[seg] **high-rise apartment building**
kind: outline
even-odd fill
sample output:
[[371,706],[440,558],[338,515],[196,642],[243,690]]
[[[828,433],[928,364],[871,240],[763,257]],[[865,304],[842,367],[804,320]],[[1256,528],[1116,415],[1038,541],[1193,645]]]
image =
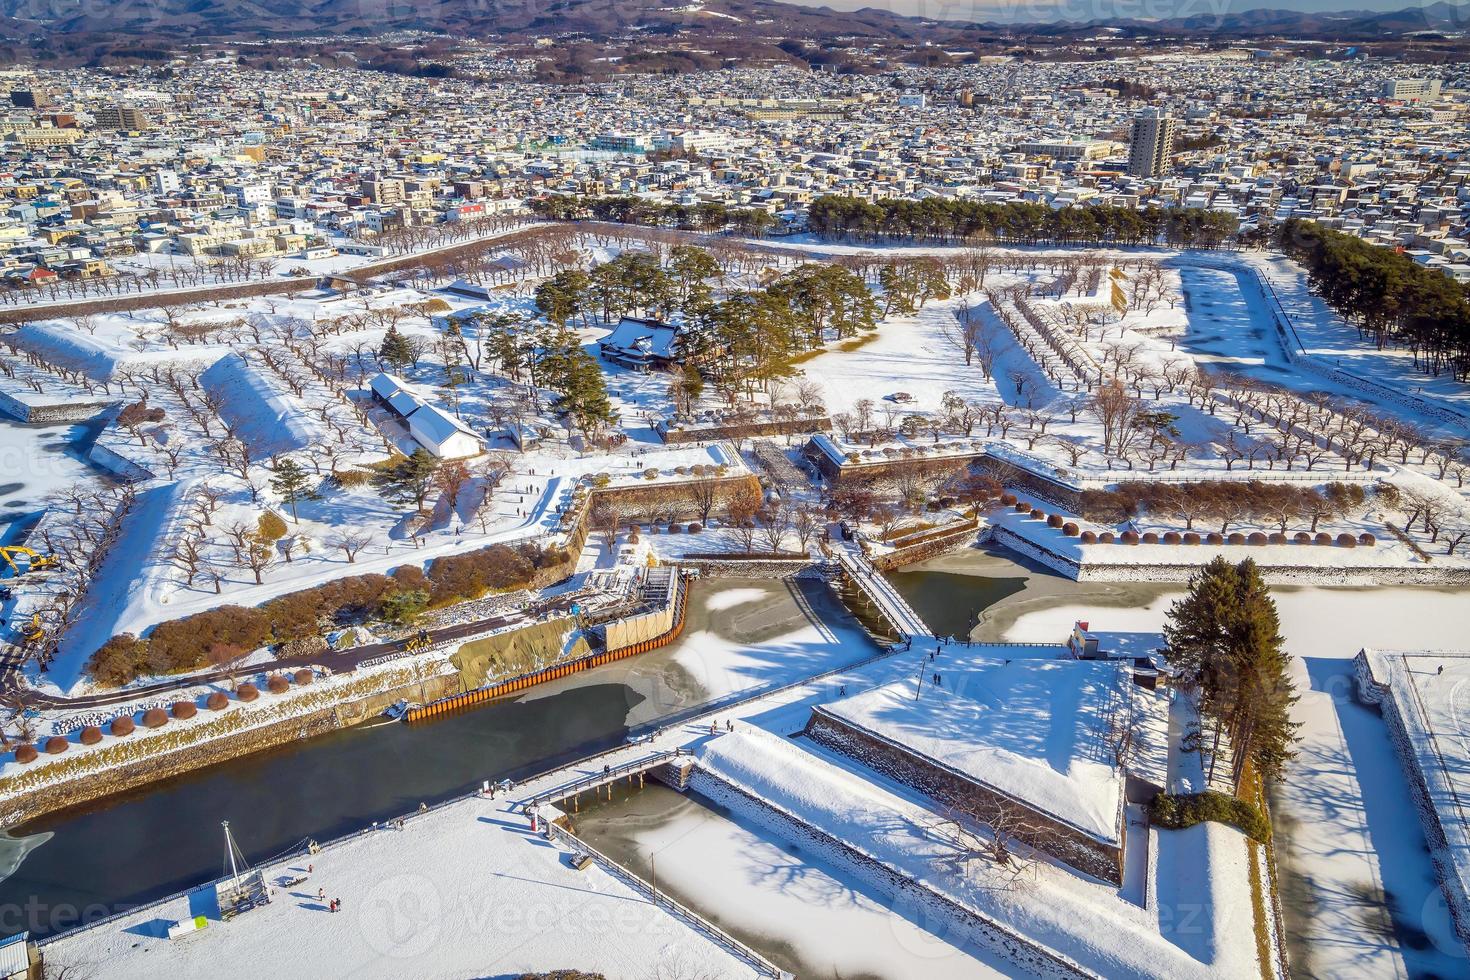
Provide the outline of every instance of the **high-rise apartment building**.
[[1129,143],[1128,175],[1142,177],[1158,176],[1167,168],[1172,151],[1176,122],[1160,109],[1154,108],[1146,110],[1133,120]]
[[126,130],[130,131],[147,129],[151,125],[147,116],[141,109],[118,102],[99,104],[92,110],[96,126],[103,129]]
[[373,203],[382,206],[387,206],[401,203],[405,197],[405,190],[404,181],[398,178],[382,177],[361,180],[359,186],[360,193],[364,196],[371,199]]

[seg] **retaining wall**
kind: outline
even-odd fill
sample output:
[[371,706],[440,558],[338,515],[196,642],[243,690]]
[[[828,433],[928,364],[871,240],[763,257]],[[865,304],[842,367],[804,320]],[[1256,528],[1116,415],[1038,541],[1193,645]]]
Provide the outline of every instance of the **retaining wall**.
[[1126,823],[1119,814],[1117,843],[1102,842],[1052,815],[881,738],[822,711],[821,707],[814,709],[805,731],[813,740],[921,792],[937,801],[975,814],[978,819],[988,824],[1007,809],[1024,811],[1025,828],[1011,835],[1069,864],[1080,871],[1116,885],[1122,885]]
[[654,428],[665,444],[671,445],[688,443],[732,440],[771,435],[807,435],[816,431],[829,432],[832,426],[828,417],[762,421],[730,425],[720,425],[685,428],[667,428],[661,423]]
[[69,808],[243,756],[349,727],[381,713],[385,708],[403,698],[432,698],[457,685],[456,676],[443,675],[398,686],[296,716],[216,737],[99,771],[82,773],[73,778],[19,794],[0,805],[0,825],[11,828],[51,812]]
[[[979,540],[993,542],[1034,560],[1069,578],[1079,581],[1156,582],[1185,582],[1218,553],[1238,560],[1247,557],[1255,558],[1267,584],[1375,586],[1396,585],[1440,586],[1470,586],[1470,567],[1420,566],[1341,567],[1308,565],[1297,566],[1263,563],[1253,548],[1236,546],[1232,554],[1221,551],[1218,546],[1177,546],[1180,552],[1198,553],[1198,560],[1173,563],[1139,563],[1135,564],[1087,563],[1054,552],[1003,527],[993,525],[981,534]],[[1107,547],[1125,548],[1129,545],[1115,544]]]
[[474,690],[442,698],[411,709],[405,715],[405,721],[416,722],[442,716],[541,684],[658,648],[674,641],[682,632],[686,619],[688,587],[686,583],[679,583],[674,624],[669,631],[659,636],[619,649],[600,652],[549,666],[537,671],[508,678]]
[[971,544],[976,538],[979,524],[977,520],[910,546],[897,548],[892,551],[870,556],[870,563],[880,571],[887,571],[932,558]]
[[114,400],[70,401],[45,404],[32,404],[17,398],[0,389],[0,410],[29,424],[43,424],[86,421],[114,404]]
[[780,837],[795,843],[839,868],[849,871],[893,900],[895,908],[917,907],[922,920],[931,915],[943,922],[944,928],[935,930],[961,944],[966,940],[1006,958],[1017,966],[1020,974],[1042,978],[1096,978],[1097,974],[1019,934],[1002,923],[981,914],[933,888],[903,874],[851,844],[695,766],[689,780],[690,787],[713,802],[737,812]]
[[743,578],[784,579],[794,577],[814,567],[815,563],[811,558],[787,559],[758,559],[746,560],[734,559],[681,557],[677,560],[681,568],[697,572],[701,578]]
[[1374,676],[1366,651],[1359,651],[1354,660],[1356,686],[1360,700],[1379,709],[1402,768],[1405,772],[1442,891],[1459,939],[1470,951],[1470,889],[1465,870],[1457,866],[1437,810],[1433,804],[1409,731],[1389,683]]

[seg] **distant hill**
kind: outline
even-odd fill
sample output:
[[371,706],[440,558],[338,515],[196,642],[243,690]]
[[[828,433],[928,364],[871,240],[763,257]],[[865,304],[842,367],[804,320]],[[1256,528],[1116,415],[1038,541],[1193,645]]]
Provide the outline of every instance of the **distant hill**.
[[1434,3],[1391,12],[1356,11],[1330,14],[1265,9],[1151,21],[1128,19],[1022,24],[939,22],[870,8],[851,13],[769,0],[535,0],[416,0],[409,4],[371,3],[353,0],[0,0],[0,33],[13,40],[78,35],[101,38],[136,37],[164,45],[190,39],[299,37],[331,33],[371,36],[397,30],[425,30],[460,36],[562,36],[579,33],[593,40],[641,31],[653,36],[702,36],[827,41],[847,37],[934,42],[1035,37],[1057,41],[1094,36],[1103,29],[1123,38],[1209,37],[1223,39],[1262,39],[1274,37],[1343,42],[1381,40],[1429,32],[1454,34],[1470,28],[1470,4]]

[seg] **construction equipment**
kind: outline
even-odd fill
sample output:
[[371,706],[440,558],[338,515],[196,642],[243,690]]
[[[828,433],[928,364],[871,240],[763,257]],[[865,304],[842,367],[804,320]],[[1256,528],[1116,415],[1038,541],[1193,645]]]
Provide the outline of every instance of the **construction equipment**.
[[428,631],[420,629],[416,636],[409,638],[404,645],[404,649],[409,652],[415,652],[426,648],[430,646],[432,641]]
[[46,635],[46,631],[41,621],[40,612],[34,612],[28,624],[23,629],[23,636],[27,643],[37,643],[45,639]]
[[[17,545],[0,546],[0,556],[10,568],[12,574],[19,575],[27,571],[39,571],[60,566],[60,561],[53,555],[38,552],[30,548]],[[26,567],[22,568],[15,559],[23,556],[26,560]]]

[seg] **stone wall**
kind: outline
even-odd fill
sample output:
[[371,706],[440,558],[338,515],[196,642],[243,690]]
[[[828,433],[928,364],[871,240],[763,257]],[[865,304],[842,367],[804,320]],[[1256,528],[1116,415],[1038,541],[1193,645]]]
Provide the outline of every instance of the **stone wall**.
[[818,431],[827,432],[831,430],[831,422],[828,417],[751,422],[735,425],[723,425],[687,428],[665,428],[662,422],[655,429],[665,443],[670,445],[701,442],[712,442],[775,435],[806,435]]
[[670,511],[674,516],[686,519],[698,519],[700,515],[696,492],[700,485],[714,484],[714,498],[712,513],[722,512],[727,501],[743,487],[752,487],[757,494],[761,490],[759,479],[753,474],[744,472],[703,480],[651,481],[645,485],[620,486],[594,490],[592,494],[593,501],[606,500],[622,508],[624,521],[638,517],[648,518],[661,511]]
[[17,398],[0,389],[0,410],[29,424],[49,424],[86,421],[114,404],[113,400],[74,400],[45,404],[34,404]]
[[1081,490],[1065,486],[1009,461],[993,456],[984,456],[977,463],[977,470],[992,477],[1006,487],[1025,491],[1026,495],[1036,497],[1054,506],[1072,513],[1079,513],[1081,506]]
[[[1077,581],[1130,582],[1185,582],[1221,550],[1215,546],[1176,546],[1181,557],[1197,555],[1197,559],[1165,563],[1087,563],[1055,552],[1004,527],[991,526],[980,534],[980,540],[992,542],[1031,559]],[[1272,584],[1387,586],[1392,585],[1451,586],[1470,586],[1470,568],[1462,566],[1392,566],[1354,567],[1274,564],[1264,561],[1254,548],[1232,546],[1234,560],[1251,557],[1256,560],[1265,581]],[[1107,547],[1125,548],[1129,545],[1115,544]]]
[[13,827],[43,815],[127,791],[242,756],[346,728],[377,715],[399,699],[430,700],[459,687],[456,675],[442,675],[409,684],[385,689],[366,696],[263,725],[242,730],[96,772],[81,773],[77,777],[24,792],[0,804],[0,826]]
[[1416,752],[1394,696],[1388,685],[1375,677],[1366,652],[1360,650],[1354,661],[1356,685],[1360,701],[1379,709],[1409,786],[1443,894],[1459,939],[1470,951],[1470,892],[1452,853],[1437,811],[1433,805]]
[[1089,978],[1094,976],[1079,965],[1014,931],[1010,926],[983,915],[922,882],[905,875],[855,846],[716,776],[696,765],[689,776],[688,786],[717,805],[744,816],[760,826],[861,879],[892,900],[896,906],[918,907],[929,921],[943,924],[938,931],[961,946],[967,942],[1001,956],[1017,966],[1019,975],[1056,980],[1063,978]]
[[976,540],[978,523],[967,523],[963,526],[910,546],[896,549],[890,552],[870,556],[871,564],[880,571],[887,571],[938,556],[971,544]]
[[1002,812],[1019,812],[1025,828],[1015,828],[1012,835],[1033,847],[1046,852],[1087,874],[1121,886],[1126,822],[1119,819],[1117,844],[1100,841],[1059,819],[945,767],[935,761],[919,756],[827,713],[818,706],[809,719],[805,733],[815,741],[944,803],[973,813],[989,824]]
[[682,557],[673,559],[681,568],[697,572],[701,578],[745,578],[782,579],[794,577],[814,567],[814,562],[809,559],[769,559],[695,558]]

